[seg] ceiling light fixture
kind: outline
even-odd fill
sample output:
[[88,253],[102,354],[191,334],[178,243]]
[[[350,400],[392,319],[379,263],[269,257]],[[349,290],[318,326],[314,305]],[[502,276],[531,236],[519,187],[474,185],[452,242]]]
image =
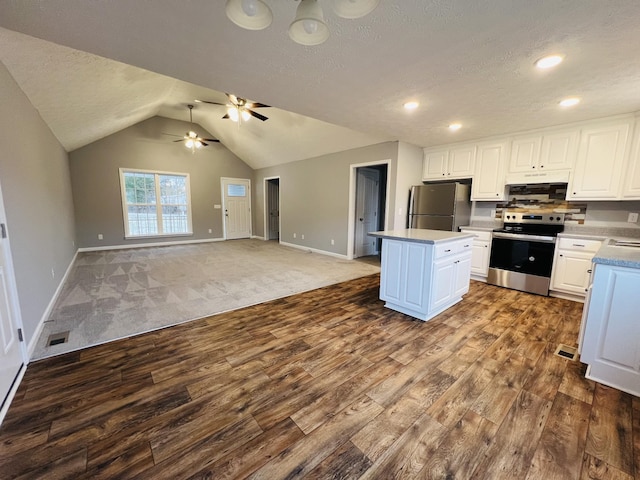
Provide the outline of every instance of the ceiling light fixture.
[[448,127],[451,131],[455,131],[459,130],[462,126],[462,124],[458,123],[452,123],[454,124],[450,124]]
[[548,69],[558,65],[563,61],[564,57],[558,54],[554,54],[541,58],[535,62],[535,66],[540,69]]
[[[300,0],[297,8],[295,17],[288,30],[290,38],[297,43],[307,46],[317,45],[326,41],[329,36],[329,30],[324,18],[324,13],[317,0]],[[237,25],[248,30],[260,30],[266,28],[272,23],[273,15],[267,4],[262,0],[227,0],[225,10],[228,18]],[[361,18],[376,8],[380,0],[331,0],[334,13],[342,18],[351,19]]]
[[419,102],[415,101],[408,101],[410,102],[406,102],[403,106],[406,110],[414,110],[418,108],[419,104]]
[[580,103],[580,99],[576,97],[572,97],[570,98],[566,98],[559,102],[560,107],[569,107],[574,106]]

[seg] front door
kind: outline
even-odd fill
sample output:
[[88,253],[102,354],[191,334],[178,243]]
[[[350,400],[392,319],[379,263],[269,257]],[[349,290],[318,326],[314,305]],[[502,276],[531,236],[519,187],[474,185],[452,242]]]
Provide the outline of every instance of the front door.
[[0,410],[5,406],[5,402],[13,383],[23,364],[23,356],[18,336],[18,326],[13,314],[11,295],[13,283],[13,276],[10,264],[10,255],[3,207],[0,194],[0,229],[0,397],[1,401]]
[[251,203],[250,180],[246,179],[222,178],[223,203],[224,219],[224,227],[225,239],[251,238]]
[[356,243],[355,256],[359,257],[377,254],[377,240],[373,237],[368,236],[367,233],[378,230],[379,200],[379,191],[380,173],[377,169],[359,168],[357,172],[356,195]]

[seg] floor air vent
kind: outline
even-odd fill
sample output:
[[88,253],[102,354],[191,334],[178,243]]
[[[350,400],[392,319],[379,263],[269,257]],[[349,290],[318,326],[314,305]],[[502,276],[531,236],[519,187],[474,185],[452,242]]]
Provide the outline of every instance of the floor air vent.
[[560,344],[557,349],[556,348],[555,354],[559,356],[573,361],[576,359],[577,355],[577,349],[563,344]]
[[63,332],[52,334],[48,337],[47,344],[47,346],[52,346],[67,343],[69,334],[69,331],[65,331],[67,332]]

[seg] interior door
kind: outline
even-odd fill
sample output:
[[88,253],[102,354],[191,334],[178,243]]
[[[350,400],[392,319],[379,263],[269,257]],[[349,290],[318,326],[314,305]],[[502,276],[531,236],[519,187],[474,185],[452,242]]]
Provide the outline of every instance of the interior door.
[[378,231],[379,199],[379,191],[380,173],[377,169],[359,168],[357,172],[356,195],[356,247],[355,252],[357,257],[372,255],[377,254],[377,243],[376,239],[367,235],[368,232],[374,231]]
[[0,410],[4,408],[6,400],[13,383],[23,364],[23,356],[18,335],[18,326],[13,314],[10,291],[12,291],[13,279],[10,264],[8,240],[6,234],[6,226],[4,218],[4,210],[0,201],[0,255],[0,397],[1,401]]
[[246,179],[242,179],[222,178],[223,203],[224,219],[224,227],[225,239],[251,238],[251,203],[250,180]]

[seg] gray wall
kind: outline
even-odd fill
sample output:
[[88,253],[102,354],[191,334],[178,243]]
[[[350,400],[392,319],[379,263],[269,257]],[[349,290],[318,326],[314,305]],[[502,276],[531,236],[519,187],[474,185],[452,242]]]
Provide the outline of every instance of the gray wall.
[[[219,143],[214,143],[193,153],[166,133],[182,135],[192,127],[189,123],[161,117],[154,117],[70,153],[69,159],[75,211],[78,248],[100,247],[219,238],[223,237],[222,209],[214,209],[214,204],[222,204],[220,177],[230,177],[252,179],[254,170]],[[184,173],[190,174],[193,236],[168,237],[125,240],[119,173],[120,167],[137,169]],[[196,126],[198,134],[211,137],[207,132]],[[101,232],[103,240],[96,238]]]
[[67,154],[8,72],[4,65],[0,63],[0,94],[1,98],[0,119],[0,180],[7,219],[7,226],[26,341],[30,342],[41,319],[75,253],[73,206],[70,185]]
[[[255,170],[254,201],[254,235],[264,236],[264,177],[280,176],[280,195],[281,241],[347,256],[349,201],[349,184],[351,165],[386,160],[390,160],[388,173],[390,189],[387,193],[390,203],[388,225],[394,225],[396,172],[398,149],[398,142],[387,142],[379,144],[345,151],[267,168]],[[330,239],[335,239],[335,244],[331,246]],[[293,239],[293,233],[297,233],[297,238]],[[303,233],[306,239],[300,238]]]

